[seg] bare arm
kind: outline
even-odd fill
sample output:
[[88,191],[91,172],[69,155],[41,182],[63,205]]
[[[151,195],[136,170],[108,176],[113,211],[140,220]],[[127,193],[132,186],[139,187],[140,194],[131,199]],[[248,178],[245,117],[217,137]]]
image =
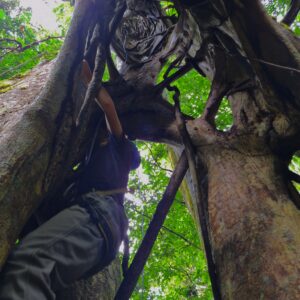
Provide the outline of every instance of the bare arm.
[[[104,87],[102,87],[102,88],[99,92],[97,98],[97,104],[100,106],[104,113],[106,118],[106,121],[108,125],[110,132],[117,138],[121,138],[123,135],[123,129],[116,111],[115,106],[111,97]],[[83,79],[86,84],[87,84],[91,81],[92,75],[91,71],[88,64],[86,60],[83,60],[82,71]]]

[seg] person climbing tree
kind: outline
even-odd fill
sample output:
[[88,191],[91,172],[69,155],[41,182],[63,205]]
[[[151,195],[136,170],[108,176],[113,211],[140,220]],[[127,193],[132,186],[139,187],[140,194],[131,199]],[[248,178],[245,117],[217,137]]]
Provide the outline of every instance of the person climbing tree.
[[[75,185],[76,195],[70,199],[69,206],[23,238],[10,254],[0,278],[0,299],[29,300],[55,299],[57,292],[77,280],[91,275],[99,271],[109,264],[116,256],[120,245],[126,234],[128,222],[124,210],[123,202],[130,170],[137,168],[140,163],[140,156],[134,143],[127,139],[124,133],[112,100],[106,89],[102,88],[98,94],[97,101],[104,111],[109,131],[106,141],[97,139],[93,144],[87,162]],[[83,61],[82,71],[83,79],[87,84],[91,79],[91,72],[87,62]]]

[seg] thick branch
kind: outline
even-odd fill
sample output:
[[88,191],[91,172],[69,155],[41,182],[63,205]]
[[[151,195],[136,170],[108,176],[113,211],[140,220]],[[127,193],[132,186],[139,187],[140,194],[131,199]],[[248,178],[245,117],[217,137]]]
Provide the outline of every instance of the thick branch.
[[144,238],[139,248],[119,289],[115,298],[116,300],[125,299],[129,299],[135,287],[140,274],[149,256],[155,241],[162,225],[173,202],[177,191],[183,179],[188,168],[188,164],[187,159],[185,153],[183,153],[180,158],[174,171],[171,177],[162,199],[159,203],[156,210],[152,220],[148,228]]
[[297,16],[300,9],[300,0],[291,0],[290,8],[289,9],[287,13],[281,22],[289,26],[294,22]]

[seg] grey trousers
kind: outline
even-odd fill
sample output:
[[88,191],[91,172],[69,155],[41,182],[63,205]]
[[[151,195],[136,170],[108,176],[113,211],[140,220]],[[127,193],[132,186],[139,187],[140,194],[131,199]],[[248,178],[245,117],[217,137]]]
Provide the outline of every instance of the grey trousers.
[[[75,205],[62,211],[37,229],[25,237],[18,246],[14,248],[9,257],[3,271],[0,275],[0,300],[48,300],[55,299],[55,292],[66,287],[70,284],[88,274],[95,266],[103,264],[103,259],[105,259],[105,253],[107,246],[103,234],[97,225],[91,217],[87,209],[79,205]],[[113,220],[113,230],[120,232],[124,216],[123,213],[119,213],[114,210],[116,205],[110,196],[105,198],[114,203],[111,205],[104,204],[111,211],[107,213]],[[120,238],[115,244],[116,249],[112,249],[116,254],[121,241]]]

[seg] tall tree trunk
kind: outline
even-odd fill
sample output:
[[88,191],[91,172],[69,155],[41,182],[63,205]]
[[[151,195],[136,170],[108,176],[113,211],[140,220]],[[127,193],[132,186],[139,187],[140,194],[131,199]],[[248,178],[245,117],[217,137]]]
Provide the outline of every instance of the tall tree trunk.
[[201,149],[201,156],[207,167],[207,182],[206,186],[209,216],[209,226],[214,259],[219,277],[222,295],[224,299],[298,299],[300,295],[299,287],[300,281],[300,258],[299,254],[300,240],[300,212],[291,200],[292,196],[287,186],[287,181],[282,174],[282,164],[263,142],[254,137],[248,136],[235,139],[234,146],[226,143],[216,143]]

